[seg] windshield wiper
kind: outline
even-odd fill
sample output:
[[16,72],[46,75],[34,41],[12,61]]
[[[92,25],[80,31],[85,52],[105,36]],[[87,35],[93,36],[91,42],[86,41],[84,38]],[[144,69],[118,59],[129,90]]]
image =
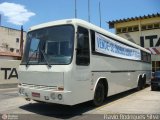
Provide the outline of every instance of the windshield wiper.
[[[30,57],[29,58],[26,63],[26,68],[28,65],[30,60],[33,56],[36,52],[37,53],[38,50],[34,50]],[[36,57],[37,59],[37,54]]]
[[52,67],[49,63],[43,50],[40,50],[44,58],[44,59],[50,69]]

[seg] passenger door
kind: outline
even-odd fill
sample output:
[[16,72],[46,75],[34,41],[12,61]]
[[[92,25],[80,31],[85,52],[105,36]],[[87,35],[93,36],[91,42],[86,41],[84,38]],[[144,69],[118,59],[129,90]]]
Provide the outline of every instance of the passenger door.
[[89,81],[91,79],[90,66],[90,48],[89,37],[89,33],[88,29],[86,29],[82,27],[78,27],[77,41],[76,56],[76,74],[75,78],[79,81]]

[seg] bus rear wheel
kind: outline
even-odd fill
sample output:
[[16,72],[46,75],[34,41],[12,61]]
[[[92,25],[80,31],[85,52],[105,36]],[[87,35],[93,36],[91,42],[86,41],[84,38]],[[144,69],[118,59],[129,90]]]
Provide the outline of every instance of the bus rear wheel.
[[141,90],[145,88],[146,82],[146,77],[141,78],[143,77],[141,75],[138,82],[137,90]]
[[100,82],[99,82],[96,87],[96,88],[93,101],[93,105],[95,106],[99,106],[103,104],[104,98],[105,89],[103,84]]

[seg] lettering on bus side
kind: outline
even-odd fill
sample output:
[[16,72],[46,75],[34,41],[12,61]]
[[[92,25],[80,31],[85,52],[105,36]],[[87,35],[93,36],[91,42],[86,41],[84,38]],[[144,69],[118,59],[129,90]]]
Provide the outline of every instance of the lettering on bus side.
[[128,46],[119,42],[113,40],[107,37],[97,33],[95,33],[95,49],[96,47],[95,51],[100,53],[113,56],[126,59],[137,60],[141,60],[141,54],[139,49]]
[[1,70],[0,68],[1,72],[4,72],[4,79],[7,80],[7,79],[10,80],[8,79],[14,78],[18,79],[18,74],[16,68],[1,68]]

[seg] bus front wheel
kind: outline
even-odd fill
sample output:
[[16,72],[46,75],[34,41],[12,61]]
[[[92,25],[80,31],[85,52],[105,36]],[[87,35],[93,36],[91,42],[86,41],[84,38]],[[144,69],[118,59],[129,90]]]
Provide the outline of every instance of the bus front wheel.
[[101,83],[103,82],[99,82],[96,87],[94,96],[93,103],[94,106],[98,106],[102,105],[103,101],[104,101],[104,97],[105,89],[103,84]]

